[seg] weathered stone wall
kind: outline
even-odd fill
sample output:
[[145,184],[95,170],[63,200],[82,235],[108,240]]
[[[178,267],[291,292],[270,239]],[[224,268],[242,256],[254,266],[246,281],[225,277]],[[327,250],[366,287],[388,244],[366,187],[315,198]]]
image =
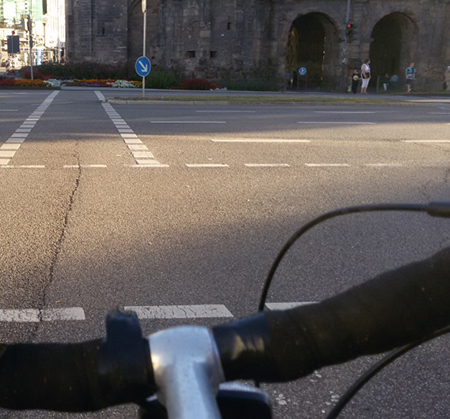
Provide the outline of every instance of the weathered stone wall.
[[[246,79],[285,77],[287,43],[293,23],[303,16],[314,15],[325,31],[325,51],[323,65],[323,84],[327,89],[339,86],[340,79],[351,68],[359,67],[363,59],[369,56],[373,47],[373,29],[381,22],[394,22],[401,33],[401,48],[398,59],[398,69],[404,69],[410,61],[415,61],[417,69],[417,87],[438,90],[442,87],[442,79],[445,69],[450,63],[450,0],[352,0],[350,18],[357,28],[346,55],[343,40],[345,31],[346,1],[330,0],[158,0],[148,1],[146,53],[158,67],[178,69],[187,76]],[[142,13],[140,0],[67,0],[67,61],[127,62],[131,65],[142,53]]]

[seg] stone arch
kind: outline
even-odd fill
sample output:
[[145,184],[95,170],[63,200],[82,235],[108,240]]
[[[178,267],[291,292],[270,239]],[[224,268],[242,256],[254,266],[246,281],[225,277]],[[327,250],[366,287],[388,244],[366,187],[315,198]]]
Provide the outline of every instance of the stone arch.
[[384,16],[374,25],[371,35],[370,54],[372,75],[375,79],[379,76],[383,77],[386,73],[390,75],[396,74],[402,77],[404,72],[404,68],[412,61],[414,61],[418,48],[419,35],[417,25],[411,17],[404,13],[400,12],[393,12]]
[[338,36],[337,26],[333,20],[325,13],[312,11],[296,17],[291,24],[287,37],[285,51],[285,65],[286,75],[291,74],[291,86],[297,87],[298,68],[302,67],[306,67],[308,71],[308,87],[328,89],[335,85],[337,80],[337,75],[336,70],[339,64],[339,52],[340,46]]

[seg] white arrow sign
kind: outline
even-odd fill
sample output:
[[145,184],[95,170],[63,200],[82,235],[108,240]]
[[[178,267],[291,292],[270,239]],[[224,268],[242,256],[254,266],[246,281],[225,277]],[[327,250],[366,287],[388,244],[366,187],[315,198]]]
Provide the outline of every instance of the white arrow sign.
[[144,66],[144,63],[140,61],[139,64],[141,67],[142,73],[148,73],[148,66],[146,63]]

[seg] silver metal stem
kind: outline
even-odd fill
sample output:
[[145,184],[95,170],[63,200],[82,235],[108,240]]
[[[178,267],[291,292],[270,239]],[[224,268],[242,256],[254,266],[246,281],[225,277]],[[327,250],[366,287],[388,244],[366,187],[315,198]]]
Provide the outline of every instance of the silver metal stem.
[[216,345],[211,333],[207,328],[192,326],[183,326],[165,330],[152,335],[149,338],[151,357],[156,383],[159,389],[157,395],[159,400],[167,408],[169,419],[220,419],[220,415],[216,401],[216,396],[220,383],[224,381],[224,377]]

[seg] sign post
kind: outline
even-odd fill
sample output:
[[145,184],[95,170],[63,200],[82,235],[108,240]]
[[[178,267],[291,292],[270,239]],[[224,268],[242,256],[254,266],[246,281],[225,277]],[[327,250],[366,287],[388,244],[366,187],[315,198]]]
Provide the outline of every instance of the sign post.
[[[143,57],[146,57],[146,25],[147,7],[146,0],[141,0],[142,2],[143,22]],[[143,77],[142,84],[142,96],[144,99],[145,95],[145,76],[141,76]],[[136,65],[137,67],[137,62]]]
[[142,87],[143,85],[142,97],[145,97],[145,77],[150,73],[151,69],[151,63],[149,59],[145,56],[140,56],[137,60],[135,64],[135,69],[137,74],[143,78],[143,82]]
[[[305,78],[305,91],[307,88],[307,78],[308,80],[307,73],[307,68],[305,67],[301,67],[298,72],[300,76],[304,76]],[[297,91],[298,89],[298,84],[297,86]],[[297,80],[299,80],[298,78]]]

